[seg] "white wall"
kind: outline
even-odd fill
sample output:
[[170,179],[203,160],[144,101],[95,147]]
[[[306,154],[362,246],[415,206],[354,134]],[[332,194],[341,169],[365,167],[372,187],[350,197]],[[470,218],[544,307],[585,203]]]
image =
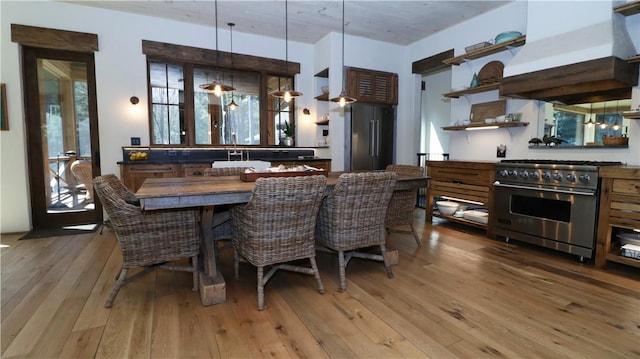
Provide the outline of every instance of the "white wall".
[[[129,144],[131,137],[141,137],[143,145],[149,143],[149,137],[146,90],[146,59],[141,50],[142,39],[210,49],[215,49],[215,28],[209,27],[52,1],[4,1],[0,1],[1,66],[1,82],[7,84],[10,130],[0,133],[1,162],[0,177],[0,233],[25,231],[31,228],[25,133],[22,104],[19,53],[19,46],[11,41],[11,23],[98,34],[99,50],[95,54],[102,173],[120,173],[116,162],[122,160],[121,147]],[[296,76],[296,89],[305,95],[296,101],[298,122],[297,133],[297,146],[316,146],[316,119],[324,113],[318,113],[314,96],[319,95],[313,75],[329,65],[331,95],[336,97],[342,87],[340,78],[341,50],[341,35],[334,32],[315,45],[289,41],[289,60],[301,63],[301,73]],[[345,40],[345,65],[392,72],[401,67],[402,56],[381,56],[381,54],[402,53],[403,48],[395,45],[347,36]],[[284,40],[241,33],[234,31],[234,52],[284,60],[285,56]],[[342,170],[344,165],[344,126],[336,104],[330,103],[330,111],[338,114],[331,123],[332,138],[337,146],[330,148],[334,170]],[[218,30],[219,49],[224,52],[230,49],[228,29],[222,26]],[[131,106],[128,100],[134,94],[142,101],[136,106]],[[303,116],[302,111],[305,107],[312,110],[311,116]]]
[[[560,159],[620,161],[636,165],[640,164],[640,121],[632,121],[629,130],[629,149],[530,149],[527,142],[532,138],[541,136],[539,129],[544,117],[539,118],[539,101],[507,100],[507,112],[523,112],[522,121],[531,123],[527,127],[479,131],[449,131],[449,143],[451,159],[466,160],[496,161],[496,146],[503,144],[507,145],[507,158]],[[528,2],[517,1],[488,13],[469,20],[453,28],[448,29],[412,44],[407,49],[407,62],[412,62],[454,48],[456,55],[464,53],[464,47],[494,38],[498,33],[514,30],[526,34],[528,18]],[[469,84],[474,73],[476,73],[489,61],[498,60],[508,66],[510,59],[523,48],[516,48],[452,67],[451,87],[456,87]],[[451,100],[451,120],[469,118],[471,104],[498,100],[498,90],[463,97]],[[573,1],[571,16],[582,20],[594,17],[584,12],[589,10],[581,5],[582,1]],[[640,16],[630,16],[626,21],[629,34],[638,33]],[[632,97],[632,108],[640,106],[640,90],[635,86]],[[640,36],[632,36],[637,48]],[[419,86],[411,94],[419,97]],[[408,75],[405,80],[412,79]],[[419,112],[412,115],[419,116]]]
[[[142,39],[210,49],[215,49],[214,28],[51,1],[4,1],[0,2],[0,82],[6,83],[10,130],[0,132],[0,233],[30,230],[30,214],[19,54],[19,46],[10,40],[10,23],[98,34],[100,50],[95,52],[102,173],[120,173],[116,162],[121,160],[121,146],[129,144],[130,136],[141,137],[144,145],[149,141],[146,107],[146,57],[140,52]],[[420,152],[421,76],[411,73],[411,63],[452,48],[461,55],[465,46],[494,38],[496,34],[510,29],[526,33],[527,17],[527,2],[517,1],[405,47],[351,36],[345,37],[345,66],[399,73],[399,103],[397,109],[396,144],[396,162],[410,164],[416,162],[416,152]],[[331,114],[330,126],[332,145],[330,151],[334,171],[344,169],[344,118],[335,103],[318,104],[313,98],[320,93],[313,75],[326,67],[330,68],[330,96],[337,96],[341,88],[341,35],[333,32],[314,45],[289,42],[289,60],[301,63],[301,72],[296,78],[296,89],[305,95],[296,101],[298,118],[297,139],[299,146],[315,146],[317,130],[315,122],[327,109]],[[633,121],[629,131],[631,139],[629,149],[611,150],[529,150],[527,144],[528,139],[535,136],[538,125],[536,101],[509,101],[508,112],[524,112],[523,121],[532,122],[528,127],[511,130],[504,129],[467,134],[462,131],[449,133],[451,159],[495,160],[495,147],[499,144],[507,144],[507,157],[547,158],[559,157],[601,160],[619,160],[640,165],[640,121]],[[240,33],[235,31],[233,52],[280,59],[285,57],[284,40]],[[512,53],[506,52],[487,57],[481,61],[452,67],[451,83],[453,87],[469,83],[474,72],[479,71],[484,61],[497,60],[507,63]],[[451,119],[468,116],[471,103],[464,99],[452,100]],[[226,52],[230,48],[228,29],[219,27],[219,49]],[[640,30],[638,15],[625,19],[630,32]],[[489,101],[498,95],[494,92],[478,95],[472,102]],[[131,95],[139,96],[141,102],[136,108],[128,104]],[[640,105],[640,91],[634,88],[633,107]],[[572,17],[583,15],[577,0]],[[302,108],[312,109],[312,116],[302,116]],[[638,49],[639,39],[632,37]]]

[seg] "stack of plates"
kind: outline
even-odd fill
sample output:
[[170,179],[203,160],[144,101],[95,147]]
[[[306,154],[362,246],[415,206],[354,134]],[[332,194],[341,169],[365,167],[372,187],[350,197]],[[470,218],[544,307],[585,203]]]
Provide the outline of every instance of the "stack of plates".
[[617,235],[621,245],[631,244],[633,245],[640,246],[640,233],[638,232],[622,232]]
[[471,210],[469,210],[464,212],[463,218],[472,221],[481,223],[486,224],[488,223],[488,213],[486,212]]

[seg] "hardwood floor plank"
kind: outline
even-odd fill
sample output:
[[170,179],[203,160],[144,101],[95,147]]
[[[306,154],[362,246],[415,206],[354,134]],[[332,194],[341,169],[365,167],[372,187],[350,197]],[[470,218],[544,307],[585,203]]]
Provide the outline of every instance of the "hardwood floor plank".
[[223,251],[220,262],[227,288],[227,302],[203,308],[197,294],[191,291],[191,274],[161,270],[147,274],[123,287],[110,310],[103,307],[120,268],[121,256],[113,233],[107,229],[101,234],[19,240],[19,235],[1,235],[0,242],[10,245],[0,249],[2,294],[1,358],[32,358],[49,357],[72,358],[335,358],[378,357],[401,358],[640,358],[640,273],[635,267],[615,266],[604,271],[594,267],[591,261],[580,263],[576,257],[525,244],[484,238],[484,232],[438,220],[426,225],[420,209],[416,213],[416,227],[423,243],[418,247],[411,236],[393,232],[388,238],[388,246],[399,250],[399,264],[393,267],[395,277],[389,280],[381,263],[355,258],[347,267],[347,292],[338,292],[337,256],[319,253],[317,258],[326,293],[318,294],[313,277],[280,270],[265,287],[266,310],[257,311],[255,269],[243,263],[240,280],[234,280],[232,251]]
[[[92,242],[90,237],[79,236],[75,246],[65,246],[64,254],[57,262],[50,264],[51,268],[39,283],[34,283],[33,288],[7,317],[8,325],[3,324],[2,337],[3,354],[11,356],[29,353],[42,333],[57,311],[58,307],[65,299],[70,290],[83,274],[86,268],[91,262],[93,252],[99,247],[97,240]],[[56,239],[62,241],[65,239]]]

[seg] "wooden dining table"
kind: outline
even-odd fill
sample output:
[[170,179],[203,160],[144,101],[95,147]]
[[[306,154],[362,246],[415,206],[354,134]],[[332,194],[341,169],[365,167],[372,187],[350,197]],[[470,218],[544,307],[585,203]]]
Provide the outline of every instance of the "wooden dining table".
[[[241,204],[248,203],[255,183],[240,180],[239,176],[207,176],[201,177],[147,178],[136,193],[142,209],[146,211],[186,208],[198,208],[202,211],[201,222],[202,231],[201,254],[201,261],[203,268],[200,273],[199,289],[202,305],[206,306],[226,302],[226,287],[224,279],[220,273],[217,255],[213,238],[213,213],[216,205]],[[400,190],[427,187],[428,177],[420,177],[398,176],[394,190]],[[343,172],[331,172],[327,179],[327,194],[331,191],[337,182],[339,175]]]

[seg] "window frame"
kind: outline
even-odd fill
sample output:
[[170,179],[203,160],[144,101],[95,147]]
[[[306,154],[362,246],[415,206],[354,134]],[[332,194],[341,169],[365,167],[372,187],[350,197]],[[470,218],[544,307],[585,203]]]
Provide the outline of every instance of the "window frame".
[[[147,69],[147,88],[149,100],[151,97],[150,63],[169,63],[175,65],[182,65],[184,77],[184,107],[185,129],[187,133],[184,144],[154,144],[152,123],[153,111],[151,100],[148,103],[148,117],[150,145],[157,147],[223,147],[231,145],[215,144],[196,144],[195,137],[195,123],[193,75],[195,67],[201,68],[206,67],[223,71],[245,71],[258,73],[260,90],[260,144],[242,146],[274,146],[278,145],[277,131],[269,116],[275,110],[271,107],[274,99],[270,98],[270,93],[279,89],[267,89],[267,78],[272,77],[288,78],[293,87],[296,74],[300,74],[300,64],[274,59],[233,53],[233,67],[231,61],[231,53],[151,41],[142,39],[142,53],[146,55]],[[288,113],[292,123],[295,127],[295,100],[293,100]],[[216,64],[216,59],[220,60]]]

